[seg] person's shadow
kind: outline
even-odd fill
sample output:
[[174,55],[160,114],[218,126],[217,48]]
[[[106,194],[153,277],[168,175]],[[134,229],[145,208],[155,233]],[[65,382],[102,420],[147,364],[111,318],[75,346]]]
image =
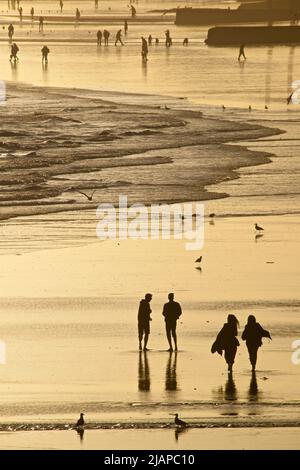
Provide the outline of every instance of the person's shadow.
[[177,381],[177,352],[170,352],[169,355],[166,368],[165,386],[165,390],[168,391],[176,391],[178,390]]
[[138,374],[138,387],[139,391],[146,392],[150,391],[150,372],[148,360],[146,351],[140,351],[139,353]]

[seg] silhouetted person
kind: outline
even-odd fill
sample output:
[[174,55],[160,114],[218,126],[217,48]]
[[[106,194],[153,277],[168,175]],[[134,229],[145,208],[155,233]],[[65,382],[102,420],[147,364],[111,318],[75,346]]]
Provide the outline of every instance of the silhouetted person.
[[17,56],[17,54],[19,51],[19,49],[16,43],[13,43],[11,47],[10,61],[12,60],[16,61],[19,60]]
[[98,9],[98,0],[95,0],[95,9]]
[[165,318],[166,333],[169,345],[169,351],[173,351],[172,340],[173,336],[175,351],[178,351],[177,344],[177,337],[176,333],[177,319],[181,316],[182,312],[181,307],[179,303],[174,301],[174,294],[170,292],[168,296],[169,302],[164,305],[162,314]]
[[145,38],[143,37],[141,37],[142,43],[142,49],[141,53],[143,61],[147,61],[148,59],[147,60],[148,52],[148,44]]
[[62,14],[63,10],[63,6],[64,6],[63,0],[60,0],[59,3],[60,9]]
[[20,6],[18,10],[19,10],[20,21],[22,21],[23,17],[23,8],[21,7]]
[[127,35],[128,29],[128,23],[126,19],[124,21],[124,31],[125,35]]
[[108,46],[108,42],[110,34],[109,31],[105,30],[103,32],[104,41],[104,45],[107,46]]
[[80,12],[78,8],[76,8],[76,10],[75,17],[77,22],[79,22],[81,16]]
[[48,55],[50,52],[49,48],[45,45],[41,50],[42,54],[42,61],[48,62]]
[[245,58],[243,59],[246,60],[245,51],[245,45],[243,44],[240,46],[238,59],[240,62],[241,57]]
[[32,23],[34,20],[34,8],[32,7],[30,11],[31,19]]
[[152,36],[151,33],[148,37],[148,43],[150,47],[152,44]]
[[100,45],[101,47],[102,43],[102,34],[101,30],[98,30],[97,33],[97,45]]
[[155,44],[158,45],[159,43],[159,38],[156,38],[155,40]]
[[262,338],[265,337],[272,339],[269,332],[263,329],[260,324],[256,322],[256,318],[251,314],[248,318],[247,326],[246,325],[242,335],[242,340],[246,341],[247,349],[248,349],[250,362],[252,366],[252,370],[255,371],[256,364],[257,360],[257,353],[258,349],[262,346]]
[[150,372],[148,360],[146,351],[140,351],[139,354],[139,359],[138,380],[138,387],[140,391],[149,391],[150,389]]
[[41,16],[39,18],[39,32],[43,32],[44,22],[44,18],[45,17]]
[[212,346],[211,351],[213,353],[218,352],[221,356],[224,349],[225,353],[225,359],[228,366],[228,371],[232,373],[232,369],[234,362],[239,342],[237,338],[238,332],[238,327],[239,323],[237,319],[234,315],[230,314],[227,318],[227,323],[225,323]]
[[11,23],[8,27],[8,36],[10,40],[12,40],[14,33],[14,27]]
[[183,42],[183,46],[187,46],[189,41],[188,38],[184,38]]
[[136,10],[134,6],[132,5],[130,6],[131,10],[131,14],[132,18],[135,18],[136,14]]
[[85,422],[83,417],[84,415],[84,413],[80,413],[80,418],[78,420],[76,425],[77,427],[84,426]]
[[172,44],[172,40],[170,36],[170,31],[168,30],[165,31],[165,36],[166,38],[165,43],[166,47],[170,47]]
[[168,391],[176,391],[177,389],[177,374],[176,370],[177,366],[177,353],[170,352],[170,353],[167,364],[166,371],[165,389]]
[[150,303],[152,298],[152,294],[148,293],[144,297],[140,302],[138,313],[138,326],[139,346],[139,350],[142,350],[142,341],[144,335],[144,351],[146,351],[150,332],[150,322],[152,320],[150,315],[152,311],[150,307]]
[[122,30],[120,30],[122,29],[118,30],[116,34],[115,45],[116,46],[118,42],[123,46],[124,45],[122,41]]

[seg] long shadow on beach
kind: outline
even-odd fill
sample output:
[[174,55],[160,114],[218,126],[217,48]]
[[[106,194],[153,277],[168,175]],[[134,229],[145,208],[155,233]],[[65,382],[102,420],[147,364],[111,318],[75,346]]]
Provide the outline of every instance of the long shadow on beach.
[[178,390],[177,379],[177,352],[170,352],[166,367],[165,386],[165,390],[168,391],[176,391]]
[[146,351],[141,351],[139,352],[138,373],[138,387],[139,391],[145,392],[149,392],[150,390],[150,373],[149,364]]

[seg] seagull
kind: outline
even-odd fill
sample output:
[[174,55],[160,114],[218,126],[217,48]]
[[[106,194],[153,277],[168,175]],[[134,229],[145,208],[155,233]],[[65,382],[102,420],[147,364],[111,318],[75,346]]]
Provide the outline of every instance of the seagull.
[[255,225],[255,229],[260,232],[263,231],[264,231],[264,229],[256,224]]
[[210,213],[209,216],[210,218],[214,218],[215,217],[215,213]]
[[176,412],[175,416],[175,420],[174,420],[176,425],[178,426],[185,427],[187,426],[187,423],[178,418],[178,414]]
[[199,262],[200,264],[202,260],[202,256],[201,256],[195,260],[195,263]]
[[76,425],[77,427],[82,426],[85,424],[83,416],[84,416],[84,413],[80,413],[80,418],[78,420]]
[[87,194],[81,191],[77,190],[77,192],[81,194],[82,195],[83,195],[90,201],[92,201],[94,195],[96,191],[95,189],[91,194],[92,195],[87,195]]

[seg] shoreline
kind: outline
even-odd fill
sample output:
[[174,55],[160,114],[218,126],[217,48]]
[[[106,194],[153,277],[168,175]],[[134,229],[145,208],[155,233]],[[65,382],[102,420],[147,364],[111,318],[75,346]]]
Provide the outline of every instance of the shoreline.
[[[25,121],[24,131],[11,132],[10,123],[0,124],[0,134],[4,139],[0,146],[0,151],[6,151],[9,158],[1,158],[0,167],[5,170],[0,181],[4,189],[14,185],[18,188],[19,200],[14,200],[14,192],[5,197],[7,190],[2,195],[0,220],[6,220],[21,216],[30,216],[96,208],[99,203],[76,201],[74,190],[90,190],[111,191],[110,202],[115,198],[114,193],[127,192],[133,202],[144,201],[145,205],[166,203],[170,204],[195,200],[205,201],[231,196],[225,193],[209,191],[210,186],[227,180],[239,179],[238,169],[270,163],[273,153],[254,151],[235,143],[286,133],[280,129],[268,128],[259,124],[237,123],[228,119],[213,117],[205,117],[201,112],[184,109],[171,109],[167,111],[162,107],[147,103],[143,105],[117,103],[106,97],[115,93],[88,90],[51,87],[40,87],[25,85],[14,85],[8,83],[8,103],[0,109],[4,114],[11,101],[20,110],[18,102],[24,93],[35,98],[47,94],[50,105],[49,111],[45,110],[46,115],[45,126],[51,121],[56,125],[55,119],[63,123],[62,131],[57,127],[57,136],[50,137],[48,150],[37,136],[36,142],[26,142],[27,126]],[[186,190],[168,195],[160,186],[161,195],[153,197],[147,194],[147,186],[140,186],[141,196],[134,185],[136,179],[126,181],[132,170],[135,174],[139,166],[143,173],[148,164],[153,171],[156,167],[156,178],[162,178],[165,166],[173,165],[186,151],[195,153],[191,160],[196,167],[203,159],[204,170],[195,181],[195,189]],[[87,128],[87,123],[83,124],[86,114],[101,107],[111,122],[109,130],[103,128],[103,124],[99,124],[100,133],[93,138]],[[124,121],[124,132],[115,131],[116,121],[114,116],[118,117],[118,126],[122,125],[119,118],[130,119],[135,115],[145,115],[145,110],[149,117],[141,127],[134,125],[130,131]],[[86,132],[87,139],[70,142],[65,145],[59,141],[65,137],[60,135],[66,125],[66,130],[75,122],[76,132]],[[115,190],[110,178],[110,172],[118,168],[127,168],[126,178],[124,182],[115,180]],[[215,174],[209,172],[207,177],[203,176],[217,154],[222,155],[222,165]],[[75,175],[81,173],[84,177],[95,174],[94,181],[79,184],[72,180]],[[75,114],[63,116],[63,112],[68,110],[69,100],[76,101]],[[60,101],[58,110],[60,117],[56,117],[51,99],[58,97]],[[64,150],[70,156],[59,160],[55,155],[55,150],[60,153]],[[107,174],[107,182],[101,183],[101,179],[96,183],[95,177],[102,176],[104,169]],[[25,145],[14,144],[14,134],[19,141],[21,135]],[[31,110],[33,124],[39,113]],[[15,119],[15,115],[9,108],[9,119]],[[19,171],[23,171],[22,182],[18,180]],[[224,154],[229,151],[231,155],[224,161]],[[70,151],[79,153],[74,159]],[[11,171],[7,166],[7,162],[12,162]],[[53,166],[49,161],[48,153],[53,160]],[[27,172],[29,181],[24,183]],[[28,158],[32,159],[32,164],[28,165]],[[198,131],[203,127],[204,135]],[[151,104],[151,94],[147,98]],[[212,131],[215,136],[212,143]],[[190,178],[193,173],[186,173]],[[132,143],[131,137],[137,141]],[[174,152],[179,152],[175,158]],[[123,93],[116,93],[117,97]],[[158,97],[163,101],[165,97]],[[68,190],[68,197],[64,196]],[[39,123],[39,128],[44,126]]]

